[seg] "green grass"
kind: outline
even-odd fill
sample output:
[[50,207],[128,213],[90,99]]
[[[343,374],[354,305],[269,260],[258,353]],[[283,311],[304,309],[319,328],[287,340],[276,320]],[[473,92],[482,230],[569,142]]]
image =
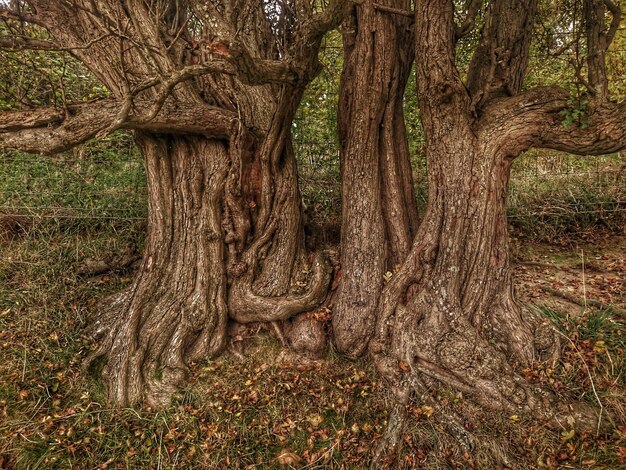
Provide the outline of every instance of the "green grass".
[[[12,241],[0,242],[0,468],[280,468],[280,456],[296,455],[295,468],[364,468],[385,425],[388,395],[368,362],[354,362],[332,353],[322,362],[302,365],[276,360],[281,348],[272,338],[256,337],[246,352],[247,360],[241,363],[226,355],[215,361],[192,365],[192,380],[170,407],[159,411],[147,409],[110,409],[99,381],[81,367],[93,344],[83,334],[99,301],[129,285],[131,274],[122,272],[85,279],[75,274],[85,260],[123,251],[128,244],[142,247],[145,228],[140,219],[145,216],[145,185],[141,163],[118,138],[86,148],[85,154],[47,157],[18,154],[0,157],[0,207],[29,207],[30,225]],[[428,417],[419,412],[421,403],[410,404],[411,417],[395,468],[493,468],[490,434],[495,429],[508,439],[509,453],[554,468],[618,468],[617,446],[626,447],[626,433],[619,431],[607,436],[580,435],[567,442],[541,424],[528,421],[517,422],[475,409],[466,398],[442,389],[437,395],[438,405],[461,410],[484,442],[470,457],[458,453],[435,415]],[[540,308],[572,342],[563,340],[563,366],[552,372],[538,364],[531,377],[552,387],[566,399],[582,398],[594,402],[589,370],[606,408],[619,415],[619,394],[625,390],[624,325],[611,311],[589,310],[583,317],[574,319],[547,307]],[[340,202],[338,161],[331,147],[327,156],[309,158],[300,151],[301,187],[311,215],[317,220],[338,222]],[[557,189],[553,183],[539,181],[522,199],[520,191],[515,192],[517,208]],[[526,222],[536,230],[537,218]],[[566,260],[556,251],[555,262]]]
[[[81,367],[93,343],[82,334],[99,300],[129,284],[126,272],[84,280],[75,276],[76,269],[86,257],[95,257],[118,250],[129,243],[141,244],[142,233],[136,222],[118,222],[70,231],[57,222],[43,222],[24,236],[0,246],[0,463],[11,468],[229,468],[281,468],[279,456],[296,456],[294,468],[366,468],[373,444],[383,432],[389,398],[372,367],[365,361],[354,362],[332,352],[323,362],[298,363],[277,359],[282,349],[272,337],[254,337],[246,352],[247,360],[241,363],[226,354],[215,361],[193,364],[191,381],[168,408],[157,411],[144,408],[115,410],[107,405],[100,382]],[[626,436],[619,434],[605,436],[581,435],[564,443],[559,434],[534,421],[516,421],[472,408],[470,400],[442,389],[437,394],[438,405],[463,411],[482,443],[472,456],[460,455],[434,413],[430,418],[419,412],[422,403],[410,404],[411,418],[395,468],[493,468],[492,448],[502,445],[489,440],[493,429],[506,437],[507,451],[523,460],[561,463],[579,468],[617,468],[616,448]],[[606,408],[616,407],[619,391],[623,389],[623,326],[608,312],[592,312],[563,328],[577,348],[564,341],[564,361],[572,367],[549,371],[539,364],[532,374],[545,385],[551,384],[565,398],[594,400],[587,372],[581,365],[578,353],[584,354]],[[556,320],[566,316],[543,309]]]
[[53,157],[12,152],[0,153],[0,210],[36,217],[76,219],[96,218],[100,220],[115,218],[131,219],[145,217],[146,211],[144,171],[140,157],[125,135],[117,134],[102,141],[81,147],[78,151],[61,154]]
[[626,177],[624,156],[617,154],[599,157],[582,157],[547,151],[531,151],[516,160],[513,167],[509,190],[508,205],[509,220],[516,234],[534,240],[557,241],[561,238],[570,238],[600,231],[615,233],[619,233],[626,222]]

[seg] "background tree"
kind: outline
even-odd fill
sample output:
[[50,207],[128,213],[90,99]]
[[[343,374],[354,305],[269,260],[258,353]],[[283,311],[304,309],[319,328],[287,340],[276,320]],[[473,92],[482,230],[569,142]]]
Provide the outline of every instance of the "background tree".
[[105,302],[93,330],[100,343],[90,359],[103,358],[102,374],[111,400],[124,407],[144,399],[149,403],[164,403],[186,376],[188,362],[216,354],[225,346],[228,318],[241,322],[284,320],[315,306],[324,299],[328,284],[328,267],[320,255],[310,264],[304,249],[301,209],[294,158],[290,138],[291,121],[307,84],[319,71],[317,52],[324,33],[338,25],[351,2],[333,1],[324,8],[308,1],[258,2],[244,0],[232,2],[179,0],[111,1],[45,1],[31,0],[0,7],[0,15],[11,27],[0,43],[5,50],[64,50],[85,66],[108,90],[109,98],[47,107],[26,108],[0,115],[0,147],[52,154],[120,129],[133,129],[136,142],[145,159],[149,199],[148,233],[142,266],[131,287]]
[[[394,446],[400,433],[406,401],[413,392],[428,402],[430,387],[438,384],[455,388],[490,409],[552,417],[556,407],[548,394],[533,387],[516,372],[515,364],[528,364],[535,359],[554,360],[558,349],[553,329],[519,307],[514,296],[508,250],[506,210],[507,185],[512,161],[529,148],[550,148],[582,155],[606,154],[626,147],[626,103],[611,102],[605,58],[621,19],[619,7],[610,0],[584,0],[576,21],[583,27],[585,63],[578,78],[586,89],[580,100],[561,86],[523,87],[538,6],[537,0],[493,0],[485,5],[479,37],[464,79],[454,58],[461,39],[471,31],[483,3],[478,0],[465,4],[465,20],[456,24],[453,1],[417,1],[415,14],[416,74],[421,117],[426,138],[429,186],[428,206],[408,257],[382,292],[375,339],[369,344],[380,372],[390,380],[399,400],[392,416],[384,444]],[[469,446],[469,435],[456,416],[442,417],[453,432]],[[577,419],[588,423],[588,412],[581,408]],[[580,119],[567,119],[577,112]]]

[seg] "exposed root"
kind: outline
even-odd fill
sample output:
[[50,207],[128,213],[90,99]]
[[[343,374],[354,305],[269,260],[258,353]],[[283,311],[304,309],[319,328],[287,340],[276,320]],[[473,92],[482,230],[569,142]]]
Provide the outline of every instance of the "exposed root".
[[411,395],[411,391],[409,386],[406,384],[398,388],[388,421],[388,424],[382,437],[376,443],[370,468],[374,470],[387,467],[392,463],[398,451],[398,449],[406,421],[407,413],[407,405]]
[[[406,305],[400,304],[393,309],[388,328],[378,329],[389,333],[387,342],[377,338],[370,346],[379,373],[398,389],[400,384],[409,384],[417,400],[437,409],[437,404],[425,383],[435,386],[449,387],[466,395],[482,408],[510,415],[526,415],[543,419],[557,427],[564,422],[575,423],[576,428],[587,430],[597,421],[597,416],[590,407],[582,404],[563,406],[547,391],[528,383],[515,369],[515,360],[521,360],[514,352],[492,340],[489,327],[479,331],[464,317],[459,305],[449,304],[426,290],[422,291]],[[553,362],[557,357],[554,332],[549,326],[529,318],[525,333],[530,339],[530,347],[540,351],[533,353],[532,358],[540,356]],[[471,452],[476,440],[463,425],[463,421],[458,415],[438,411],[438,419],[455,439],[463,452]],[[376,454],[376,458],[390,451],[398,442],[399,424],[391,420]],[[393,420],[403,420],[403,404],[407,401],[402,392],[392,411]],[[502,332],[520,324],[507,325],[504,314],[496,327]]]
[[86,366],[96,365],[102,359],[101,376],[106,387],[109,400],[118,406],[131,406],[140,402],[153,406],[162,406],[168,403],[172,395],[185,381],[189,373],[188,364],[192,361],[211,356],[221,351],[225,343],[227,314],[225,301],[220,294],[219,279],[217,285],[206,285],[205,295],[188,295],[196,292],[193,282],[174,292],[167,288],[169,283],[142,270],[131,288],[117,294],[102,302],[99,316],[89,331],[99,345],[84,362]]
[[229,299],[230,317],[240,323],[263,322],[274,322],[288,319],[300,313],[311,310],[320,304],[326,296],[330,280],[331,269],[326,255],[320,251],[316,256],[313,265],[313,276],[307,291],[302,294],[289,294],[282,296],[270,297],[257,295],[253,291],[251,276],[246,275],[234,280],[229,291]]
[[327,333],[324,322],[316,317],[316,313],[303,313],[286,322],[286,338],[289,348],[297,353],[311,358],[318,359],[322,357],[326,351],[327,347]]

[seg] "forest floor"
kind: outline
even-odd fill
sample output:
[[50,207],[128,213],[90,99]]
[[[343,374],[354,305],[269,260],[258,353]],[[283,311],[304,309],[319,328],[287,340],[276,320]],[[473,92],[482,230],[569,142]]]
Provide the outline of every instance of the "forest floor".
[[[96,229],[69,221],[60,225],[44,224],[36,228],[20,227],[0,240],[0,468],[135,468],[139,469],[190,468],[236,469],[241,468],[367,468],[372,448],[385,426],[388,396],[367,361],[351,361],[332,352],[319,362],[290,357],[275,339],[262,335],[249,338],[243,362],[226,353],[217,360],[193,365],[191,382],[167,410],[108,408],[98,382],[83,371],[80,364],[92,346],[82,332],[98,300],[130,283],[131,272],[122,269],[91,276],[80,274],[85,268],[126,258],[129,246],[141,245],[141,226],[110,223]],[[514,243],[515,270],[521,301],[553,321],[562,335],[562,361],[554,370],[542,363],[521,371],[528,380],[548,386],[562,400],[580,399],[602,408],[603,416],[613,420],[611,431],[578,434],[565,422],[562,429],[550,429],[545,423],[520,416],[500,416],[476,410],[466,396],[441,389],[437,394],[439,406],[463,410],[462,414],[474,416],[465,425],[481,443],[470,453],[460,452],[443,430],[434,408],[411,402],[410,418],[397,459],[391,468],[574,468],[607,469],[626,468],[626,316],[626,236],[614,236],[580,243],[570,242],[559,246],[525,242]]]

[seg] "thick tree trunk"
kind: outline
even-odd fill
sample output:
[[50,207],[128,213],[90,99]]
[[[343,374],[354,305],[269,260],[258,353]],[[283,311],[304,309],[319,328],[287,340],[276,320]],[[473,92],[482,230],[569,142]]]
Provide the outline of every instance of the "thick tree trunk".
[[109,301],[95,327],[97,335],[103,337],[99,348],[91,359],[104,355],[106,362],[102,374],[110,399],[121,406],[131,405],[141,400],[156,405],[167,401],[186,376],[189,362],[220,352],[225,342],[228,313],[226,301],[227,290],[222,219],[224,186],[228,169],[228,154],[225,142],[200,138],[138,134],[136,140],[144,156],[148,183],[149,211],[147,240],[142,265],[132,286]]
[[[227,214],[226,219],[229,268],[229,314],[232,319],[240,323],[284,321],[315,308],[325,299],[330,281],[330,268],[323,253],[319,253],[312,259],[308,258],[305,248],[301,196],[298,188],[296,160],[291,141],[290,126],[303,92],[301,88],[285,88],[279,95],[278,103],[270,103],[275,109],[262,140],[244,131],[231,146],[232,165],[227,188]],[[325,344],[322,330],[318,329],[312,344]],[[298,328],[287,328],[295,337],[300,335]],[[282,333],[278,323],[273,324],[282,338]],[[310,353],[319,354],[324,351],[317,350]],[[304,322],[296,322],[304,327]]]
[[386,288],[382,298],[377,340],[371,346],[376,355],[385,352],[391,360],[387,365],[397,370],[392,375],[399,374],[398,361],[405,363],[413,373],[431,378],[471,394],[486,407],[509,410],[540,410],[543,405],[527,383],[514,372],[511,360],[527,364],[537,356],[536,352],[551,354],[551,330],[542,331],[533,319],[524,315],[514,300],[508,254],[506,224],[506,187],[511,162],[467,136],[459,136],[458,140],[430,150],[429,166],[431,189],[428,209],[413,249],[402,268]]
[[[388,376],[398,378],[407,367],[411,378],[428,377],[471,394],[487,407],[511,410],[520,408],[535,409],[543,407],[539,398],[525,381],[514,372],[511,361],[527,363],[533,359],[536,349],[549,349],[550,341],[539,340],[541,330],[527,317],[523,316],[513,297],[507,245],[506,194],[511,159],[517,156],[511,143],[516,141],[512,132],[505,139],[488,131],[482,132],[473,125],[470,109],[472,104],[451,60],[453,43],[451,32],[444,26],[452,24],[453,5],[443,0],[437,3],[419,2],[416,14],[416,33],[424,42],[416,43],[419,54],[416,71],[429,172],[429,196],[427,209],[410,254],[401,268],[384,290],[380,305],[376,341],[371,345],[380,367]],[[432,51],[427,48],[427,44],[436,45]],[[397,362],[406,364],[404,370]]]
[[[96,336],[102,342],[89,361],[102,357],[105,362],[102,374],[110,400],[123,407],[143,401],[153,405],[165,405],[177,387],[185,381],[189,363],[221,352],[227,340],[227,324],[229,319],[242,323],[286,320],[315,307],[325,298],[329,282],[329,269],[322,254],[311,264],[305,255],[294,158],[288,138],[282,141],[278,150],[283,161],[272,171],[262,176],[262,153],[251,152],[243,168],[233,168],[231,162],[240,158],[226,142],[198,137],[166,136],[137,134],[137,143],[144,156],[147,171],[149,204],[148,234],[142,265],[132,286],[106,301],[95,327]],[[240,238],[233,234],[233,224],[247,227]],[[227,189],[228,177],[237,189],[236,199]],[[267,201],[261,201],[265,190],[271,194]]]
[[[104,359],[103,375],[111,401],[122,406],[144,400],[157,405],[166,401],[185,376],[188,362],[219,352],[225,342],[227,321],[258,322],[285,320],[318,305],[326,296],[330,272],[323,256],[306,257],[296,164],[290,141],[291,124],[305,87],[321,69],[317,56],[323,35],[337,26],[352,3],[348,1],[331,2],[326,8],[287,8],[280,11],[281,21],[260,2],[218,2],[204,6],[190,2],[124,2],[104,0],[79,9],[73,2],[27,1],[25,15],[48,30],[51,40],[30,42],[69,51],[89,69],[112,94],[104,111],[95,104],[78,108],[76,113],[29,114],[30,122],[4,123],[5,130],[25,131],[16,139],[4,140],[11,146],[20,142],[26,150],[59,151],[120,128],[141,130],[136,139],[146,161],[149,196],[149,223],[147,244],[141,269],[131,288],[106,301],[94,330],[102,341],[92,358]],[[201,109],[198,120],[190,117],[189,109]],[[16,8],[15,17],[22,17],[22,8]],[[28,127],[37,127],[39,132],[28,132]]]
[[[345,59],[341,82],[339,112],[339,129],[341,144],[342,186],[341,284],[333,311],[333,329],[335,342],[339,350],[354,356],[363,354],[374,331],[376,307],[387,271],[395,271],[408,253],[417,227],[417,213],[403,113],[403,95],[412,59],[412,37],[409,18],[379,11],[371,0],[355,8],[354,14],[344,25],[344,41]],[[408,11],[409,3],[403,0],[382,2],[387,6]]]

